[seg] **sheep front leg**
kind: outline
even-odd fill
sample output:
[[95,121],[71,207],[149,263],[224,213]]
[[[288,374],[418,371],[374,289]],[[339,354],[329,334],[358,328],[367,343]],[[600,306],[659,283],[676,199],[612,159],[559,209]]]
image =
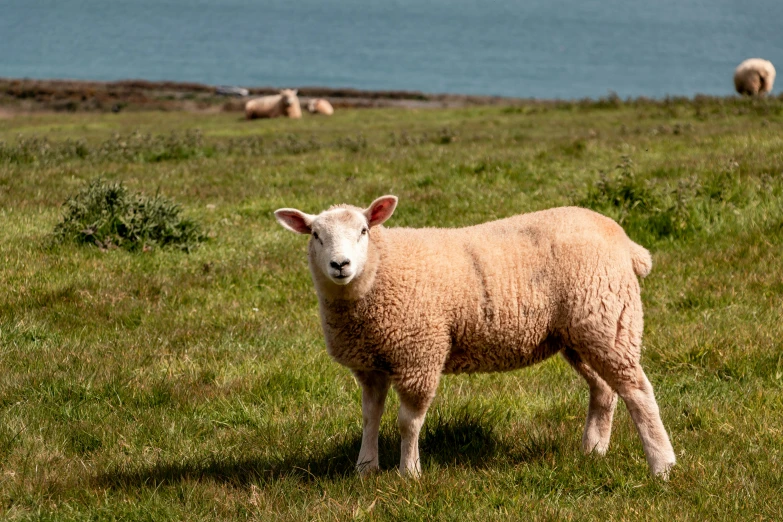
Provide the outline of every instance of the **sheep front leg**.
[[378,441],[380,424],[390,383],[389,376],[379,372],[355,372],[355,376],[362,387],[362,406],[363,424],[362,443],[357,463],[357,470],[362,476],[378,469],[379,465],[378,452]]
[[432,400],[432,396],[410,395],[400,391],[400,406],[398,416],[398,426],[401,436],[401,455],[399,471],[402,476],[411,476],[417,479],[421,473],[421,467],[419,451],[419,435],[424,422],[427,411]]

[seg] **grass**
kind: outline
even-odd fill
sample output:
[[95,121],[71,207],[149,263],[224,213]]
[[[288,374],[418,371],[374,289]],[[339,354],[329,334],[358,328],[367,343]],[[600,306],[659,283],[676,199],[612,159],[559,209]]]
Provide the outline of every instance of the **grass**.
[[[233,114],[146,113],[22,115],[0,121],[0,451],[0,518],[12,520],[303,520],[538,519],[542,520],[723,519],[780,520],[783,516],[783,325],[780,320],[783,302],[783,99],[607,100],[424,111],[360,110],[339,112],[333,117],[246,123]],[[381,426],[381,474],[362,480],[352,473],[361,433],[360,394],[348,371],[331,361],[325,352],[302,239],[275,224],[271,211],[287,205],[315,213],[338,201],[365,204],[387,192],[401,197],[391,226],[459,226],[558,205],[581,204],[611,215],[653,253],[654,270],[642,285],[646,312],[644,365],[653,385],[679,461],[668,484],[650,478],[638,437],[623,405],[619,406],[609,453],[606,458],[583,457],[578,450],[587,404],[587,387],[559,357],[514,373],[445,377],[421,437],[424,477],[417,482],[400,479],[395,470],[399,452],[395,421],[397,400],[392,394]],[[165,195],[181,206],[183,218],[203,224],[211,239],[188,253],[177,249],[109,249],[50,241],[66,199],[97,177],[122,184],[129,191]]]

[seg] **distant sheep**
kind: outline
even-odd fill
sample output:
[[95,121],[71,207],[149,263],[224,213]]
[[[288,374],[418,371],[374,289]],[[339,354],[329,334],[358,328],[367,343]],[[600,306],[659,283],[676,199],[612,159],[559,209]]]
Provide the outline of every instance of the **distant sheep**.
[[760,58],[752,58],[744,61],[736,68],[734,75],[734,82],[736,91],[740,94],[754,96],[761,96],[772,91],[776,74],[775,68],[771,62]]
[[640,435],[651,472],[666,479],[676,457],[661,420],[652,387],[640,364],[643,317],[638,278],[649,274],[652,264],[649,251],[631,241],[615,221],[586,209],[566,207],[525,214],[465,228],[385,228],[380,225],[393,214],[398,198],[384,195],[365,209],[339,204],[315,216],[288,207],[274,212],[283,228],[309,236],[308,260],[319,303],[321,321],[329,354],[352,371],[362,388],[363,434],[357,467],[362,474],[378,468],[378,427],[389,387],[393,384],[400,398],[398,424],[402,436],[400,470],[403,475],[420,475],[418,439],[427,411],[436,393],[441,374],[506,371],[534,364],[560,352],[589,385],[590,399],[581,450],[604,455],[609,443],[617,392],[622,397]]
[[309,101],[307,105],[307,109],[309,113],[316,114],[331,115],[334,113],[334,109],[328,100],[319,98],[315,99],[315,98]]
[[245,113],[247,119],[284,117],[293,118],[301,118],[301,109],[297,94],[297,90],[287,89],[282,89],[278,95],[271,95],[253,99],[248,101],[245,105]]

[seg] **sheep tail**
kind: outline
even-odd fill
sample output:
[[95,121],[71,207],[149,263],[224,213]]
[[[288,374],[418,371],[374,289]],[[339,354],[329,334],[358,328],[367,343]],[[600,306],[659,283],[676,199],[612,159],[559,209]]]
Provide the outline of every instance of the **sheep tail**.
[[649,274],[652,268],[652,259],[648,250],[630,240],[631,257],[633,269],[636,275],[643,278]]

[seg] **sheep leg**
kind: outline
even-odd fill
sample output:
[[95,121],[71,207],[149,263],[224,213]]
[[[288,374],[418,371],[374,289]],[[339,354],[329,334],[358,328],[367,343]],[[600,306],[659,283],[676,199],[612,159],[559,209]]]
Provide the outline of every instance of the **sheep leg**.
[[662,422],[652,386],[638,362],[627,361],[620,367],[613,365],[607,360],[602,361],[606,364],[590,360],[590,364],[607,383],[616,391],[624,401],[642,442],[646,458],[652,474],[667,480],[670,469],[674,466],[676,459],[671,443]]
[[635,370],[635,379],[616,382],[613,385],[623,399],[635,424],[643,445],[648,464],[653,475],[659,476],[665,480],[668,479],[669,470],[674,466],[676,459],[671,443],[662,422],[658,406],[654,396],[653,388],[641,366],[637,364]]
[[418,442],[420,431],[423,425],[427,411],[432,400],[432,395],[423,395],[417,394],[413,395],[397,390],[400,397],[400,406],[398,416],[398,426],[401,436],[401,457],[399,471],[402,476],[411,476],[417,479],[421,473],[421,468]]
[[595,331],[580,343],[572,346],[578,353],[581,359],[599,375],[624,401],[642,442],[646,458],[652,474],[667,480],[669,471],[676,461],[672,446],[661,419],[659,410],[652,387],[639,362],[641,353],[641,338],[643,327],[640,298],[636,297],[624,304],[617,318],[614,328]]
[[388,375],[378,372],[362,372],[356,371],[355,375],[362,388],[362,408],[363,424],[362,443],[357,463],[357,469],[360,474],[364,475],[377,470],[379,466],[378,451],[378,441],[380,424],[390,384]]
[[587,417],[582,440],[582,451],[586,454],[593,452],[602,456],[606,454],[610,441],[613,417],[617,401],[617,395],[607,383],[588,365],[582,359],[574,350],[566,347],[562,354],[572,367],[587,381],[590,392],[590,397]]

